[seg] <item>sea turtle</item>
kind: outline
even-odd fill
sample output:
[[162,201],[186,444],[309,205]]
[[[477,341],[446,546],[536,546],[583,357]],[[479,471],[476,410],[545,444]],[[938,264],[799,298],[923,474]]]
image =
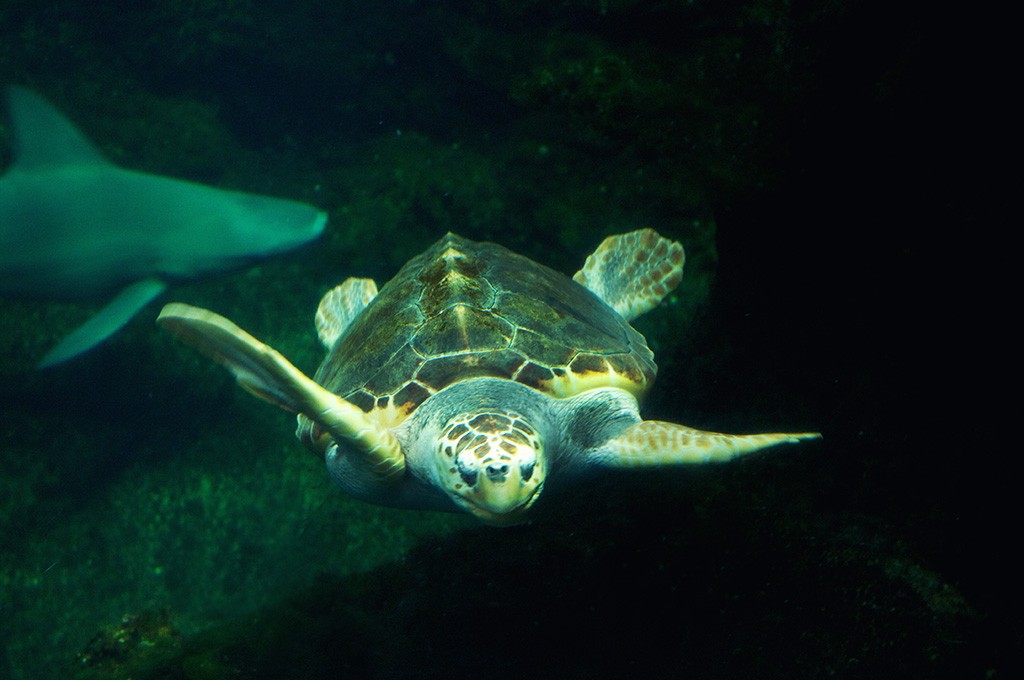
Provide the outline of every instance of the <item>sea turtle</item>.
[[656,364],[643,336],[629,325],[629,321],[652,308],[681,281],[684,249],[648,228],[606,238],[572,279],[496,244],[474,242],[450,233],[405,265],[379,292],[371,279],[350,278],[323,296],[314,320],[327,355],[312,380],[272,349],[214,312],[178,303],[166,304],[157,321],[165,329],[228,368],[245,389],[298,415],[297,437],[325,462],[333,480],[353,496],[375,504],[418,509],[465,511],[492,525],[521,523],[544,489],[579,478],[587,469],[641,467],[722,461],[774,445],[819,437],[817,433],[728,435],[701,431],[678,424],[640,419],[638,403],[655,378]]

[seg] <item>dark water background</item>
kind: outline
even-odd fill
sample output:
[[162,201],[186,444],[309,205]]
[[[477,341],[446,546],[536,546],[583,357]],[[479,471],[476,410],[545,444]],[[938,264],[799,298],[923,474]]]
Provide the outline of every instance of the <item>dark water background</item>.
[[[292,437],[292,419],[238,391],[224,373],[156,331],[154,303],[108,344],[53,371],[32,372],[35,360],[100,305],[0,301],[0,678],[647,677],[742,678],[1009,678],[1022,649],[1018,589],[1008,554],[1011,476],[1001,472],[1001,450],[981,439],[994,423],[965,416],[988,393],[959,391],[958,379],[986,358],[954,340],[972,318],[970,253],[1009,203],[1008,181],[990,177],[985,154],[997,147],[1007,110],[981,80],[999,67],[971,40],[968,16],[948,23],[924,5],[865,2],[657,2],[633,0],[349,3],[227,1],[111,2],[1,0],[0,81],[33,87],[67,113],[109,158],[125,167],[312,202],[330,213],[328,231],[317,245],[238,273],[176,287],[163,297],[211,307],[249,329],[310,372],[321,359],[311,321],[321,293],[350,274],[386,280],[404,261],[448,230],[504,244],[570,274],[604,235],[648,225],[686,244],[688,272],[676,296],[637,323],[658,355],[661,373],[645,415],[725,431],[821,429],[825,441],[720,467],[661,471],[602,479],[547,504],[531,525],[498,531],[459,517],[374,508],[340,496]],[[10,158],[6,118],[0,124],[0,152]]]

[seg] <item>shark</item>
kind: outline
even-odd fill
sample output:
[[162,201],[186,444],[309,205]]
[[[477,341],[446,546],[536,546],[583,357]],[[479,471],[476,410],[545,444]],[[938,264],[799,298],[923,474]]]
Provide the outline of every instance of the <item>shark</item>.
[[325,228],[328,215],[317,207],[298,201],[218,188],[185,180],[125,169],[109,162],[64,114],[36,92],[15,84],[5,88],[11,136],[11,164],[0,178],[0,295],[71,301],[113,296],[103,308],[53,347],[37,365],[48,368],[82,354],[115,333],[172,283],[239,269],[258,261],[296,248],[317,239]]

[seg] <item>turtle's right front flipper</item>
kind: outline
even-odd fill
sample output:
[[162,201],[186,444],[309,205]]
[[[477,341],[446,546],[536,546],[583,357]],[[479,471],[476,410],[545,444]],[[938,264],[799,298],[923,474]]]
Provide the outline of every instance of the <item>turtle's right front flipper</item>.
[[405,462],[399,443],[390,432],[371,421],[362,410],[322,387],[299,370],[278,352],[249,334],[227,319],[207,310],[179,303],[170,303],[163,308],[157,320],[158,324],[184,342],[227,368],[246,391],[287,410],[304,414],[337,440],[350,443],[348,449],[361,455],[368,470],[381,481],[397,480],[403,475]]

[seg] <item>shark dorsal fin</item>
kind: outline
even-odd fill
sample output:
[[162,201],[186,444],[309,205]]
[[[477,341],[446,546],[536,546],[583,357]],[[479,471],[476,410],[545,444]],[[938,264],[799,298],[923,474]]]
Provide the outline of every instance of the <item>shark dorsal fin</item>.
[[13,167],[25,169],[66,165],[108,164],[102,155],[76,127],[59,111],[37,94],[20,86],[8,86],[7,95],[12,129]]

